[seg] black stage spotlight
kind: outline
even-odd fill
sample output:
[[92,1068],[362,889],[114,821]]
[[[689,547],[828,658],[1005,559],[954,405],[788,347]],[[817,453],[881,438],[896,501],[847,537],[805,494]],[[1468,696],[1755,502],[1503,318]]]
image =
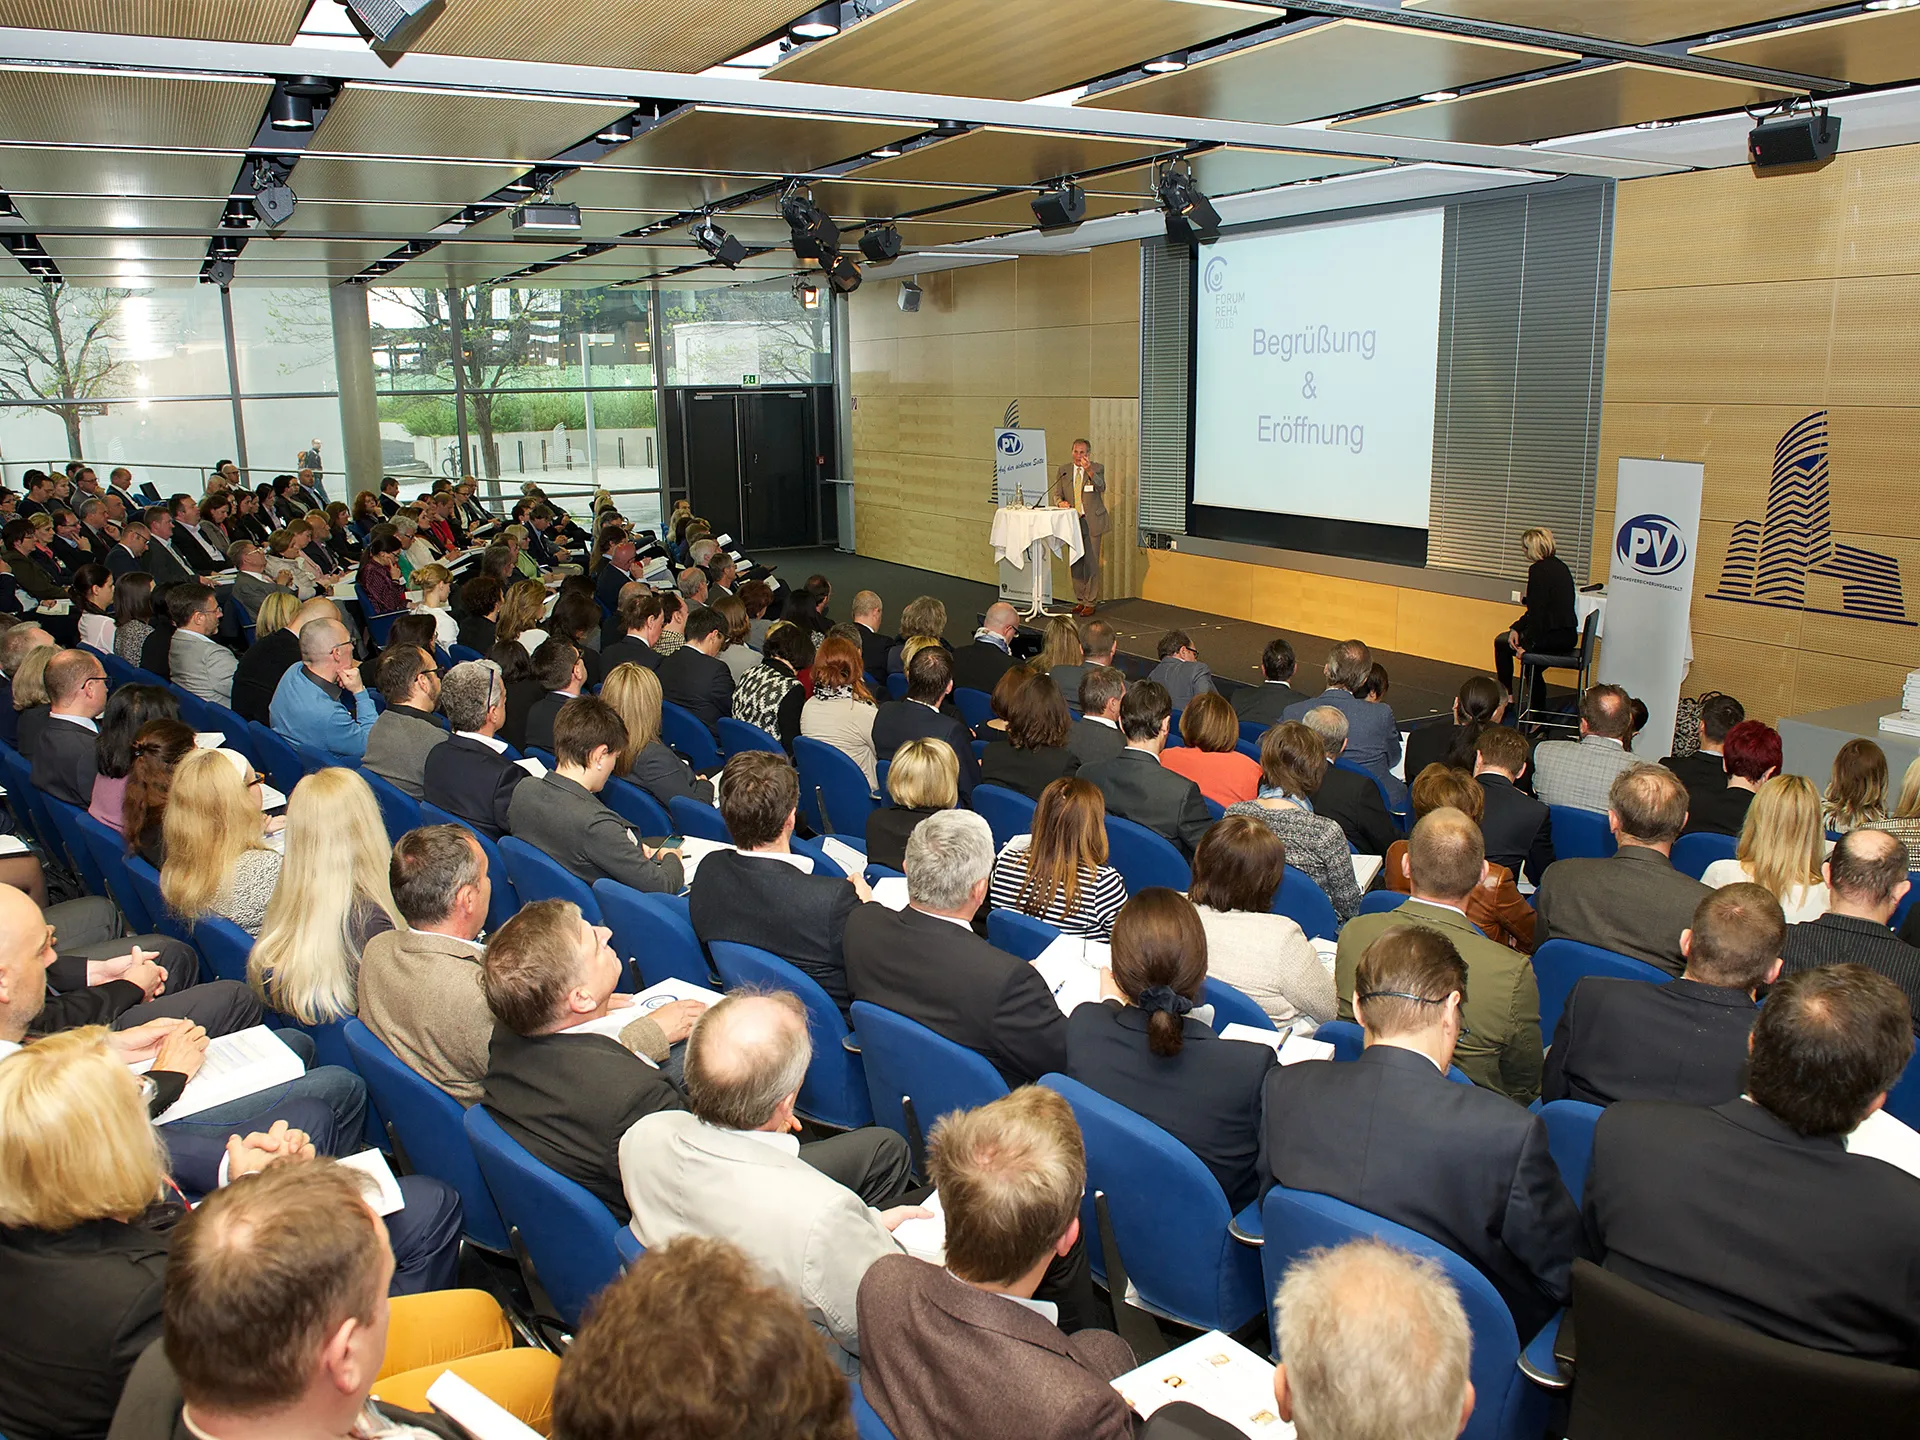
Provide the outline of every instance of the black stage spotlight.
[[252,179],[253,193],[250,203],[254,212],[268,227],[278,227],[291,218],[298,198],[286,181],[285,175],[266,161],[257,161]]
[[205,279],[223,289],[230,287],[234,278],[234,261],[230,258],[217,258],[207,262]]
[[1156,187],[1156,193],[1165,211],[1167,236],[1170,241],[1183,244],[1209,243],[1218,238],[1220,222],[1217,211],[1209,199],[1195,187],[1190,172],[1179,168],[1171,168],[1163,172]]
[[736,268],[746,257],[746,248],[741,241],[724,230],[708,215],[692,227],[691,236],[695,243],[719,263],[728,268]]
[[874,263],[882,263],[893,260],[901,253],[902,241],[897,228],[890,224],[865,230],[860,241],[860,250],[867,260]]
[[808,41],[823,39],[838,34],[841,28],[840,18],[841,6],[837,3],[822,4],[796,19],[788,26],[788,32],[795,40]]
[[1085,213],[1085,196],[1081,189],[1069,181],[1046,189],[1032,198],[1030,203],[1039,229],[1046,231],[1073,227],[1081,223]]
[[343,0],[349,15],[377,46],[400,49],[442,8],[443,0]]
[[838,253],[840,234],[838,226],[803,193],[795,190],[783,197],[779,206],[790,228],[792,248],[797,258],[825,263]]
[[862,282],[862,275],[859,265],[847,254],[835,254],[826,270],[829,283],[837,294],[849,294],[858,289]]
[[311,131],[316,124],[315,102],[330,100],[336,90],[335,83],[322,77],[308,76],[291,76],[278,80],[269,105],[269,119],[272,129],[298,132]]

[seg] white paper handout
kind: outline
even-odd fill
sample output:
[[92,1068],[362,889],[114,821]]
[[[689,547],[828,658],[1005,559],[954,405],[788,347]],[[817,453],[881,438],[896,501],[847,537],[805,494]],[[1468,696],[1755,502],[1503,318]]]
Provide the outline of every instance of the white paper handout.
[[1920,1134],[1882,1108],[1872,1113],[1845,1138],[1845,1145],[1848,1153],[1870,1156],[1920,1177]]
[[31,847],[18,835],[0,832],[0,856],[7,856],[30,853]]
[[194,732],[194,744],[197,749],[217,749],[223,747],[227,737],[223,732]]
[[935,1265],[945,1266],[944,1231],[944,1211],[936,1190],[918,1203],[932,1212],[932,1218],[904,1220],[892,1233],[895,1240],[908,1254]]
[[1229,1023],[1219,1031],[1221,1038],[1263,1044],[1274,1050],[1281,1065],[1290,1065],[1301,1061],[1319,1059],[1332,1060],[1336,1048],[1330,1043],[1294,1034],[1290,1029],[1284,1032],[1264,1029],[1239,1023]]
[[1291,1440],[1295,1427],[1280,1419],[1274,1404],[1274,1366],[1221,1332],[1214,1331],[1180,1346],[1110,1382],[1136,1413],[1147,1418],[1167,1404],[1182,1401],[1198,1406],[1239,1429],[1254,1440]]
[[700,863],[706,856],[718,851],[735,849],[734,845],[696,836],[682,836],[678,847],[683,871],[684,883],[690,886]]
[[903,876],[889,876],[873,882],[870,888],[874,902],[896,911],[902,911],[908,907],[910,896],[907,882]]
[[513,763],[535,778],[540,778],[548,773],[546,765],[538,757],[524,756]]
[[863,875],[868,862],[865,854],[839,839],[829,835],[821,838],[820,843],[826,855],[849,876]]
[[606,1035],[617,1039],[627,1026],[652,1011],[672,1002],[685,999],[696,999],[711,1005],[723,997],[720,993],[676,977],[671,977],[633,995],[633,1006],[610,1010],[606,1015],[570,1028],[568,1033]]
[[1032,963],[1045,981],[1062,1013],[1069,1014],[1080,1005],[1099,1001],[1102,995],[1101,972],[1110,966],[1110,946],[1078,936],[1062,935],[1051,943]]
[[426,1392],[427,1402],[477,1440],[540,1440],[538,1433],[449,1369],[436,1379]]
[[1383,867],[1383,857],[1379,856],[1354,854],[1349,856],[1352,866],[1357,887],[1363,894]]
[[339,1163],[343,1166],[359,1171],[371,1178],[376,1188],[375,1193],[367,1198],[375,1213],[383,1217],[402,1210],[405,1204],[404,1197],[384,1155],[376,1149],[368,1149],[357,1154],[341,1158]]
[[[189,1080],[178,1100],[156,1119],[157,1124],[166,1124],[298,1079],[306,1072],[300,1058],[274,1031],[263,1025],[211,1039],[200,1070]],[[131,1066],[139,1074],[151,1068],[151,1059]]]

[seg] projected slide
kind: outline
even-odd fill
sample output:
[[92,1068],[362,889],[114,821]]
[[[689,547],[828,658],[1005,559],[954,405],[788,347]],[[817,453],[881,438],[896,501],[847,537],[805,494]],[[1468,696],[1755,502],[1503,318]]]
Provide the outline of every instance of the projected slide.
[[1195,379],[1192,504],[1196,507],[1310,517],[1424,531],[1429,519],[1444,213],[1436,209],[1298,228],[1217,243],[1200,252],[1194,311]]

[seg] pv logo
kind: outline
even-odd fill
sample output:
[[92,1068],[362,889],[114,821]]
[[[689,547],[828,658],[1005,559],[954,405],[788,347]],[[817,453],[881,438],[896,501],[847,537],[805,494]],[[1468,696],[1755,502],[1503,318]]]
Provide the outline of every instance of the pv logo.
[[1019,455],[1022,450],[1022,441],[1019,435],[1011,431],[1001,433],[997,444],[1000,451],[1008,455]]
[[1227,263],[1225,257],[1215,256],[1209,260],[1203,271],[1203,286],[1208,293],[1218,293],[1223,287]]
[[1615,556],[1642,574],[1659,575],[1672,572],[1685,561],[1687,548],[1679,528],[1668,517],[1652,514],[1642,514],[1626,521],[1616,533]]

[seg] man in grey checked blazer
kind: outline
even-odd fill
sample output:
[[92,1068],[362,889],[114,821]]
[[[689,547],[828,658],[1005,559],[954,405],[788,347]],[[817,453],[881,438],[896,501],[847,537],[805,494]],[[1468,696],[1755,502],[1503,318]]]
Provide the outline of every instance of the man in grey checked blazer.
[[1631,701],[1625,690],[1612,684],[1589,687],[1581,703],[1581,738],[1579,742],[1549,741],[1538,745],[1535,755],[1535,793],[1543,803],[1603,812],[1609,809],[1608,792],[1615,777],[1638,763],[1628,747],[1632,731]]

